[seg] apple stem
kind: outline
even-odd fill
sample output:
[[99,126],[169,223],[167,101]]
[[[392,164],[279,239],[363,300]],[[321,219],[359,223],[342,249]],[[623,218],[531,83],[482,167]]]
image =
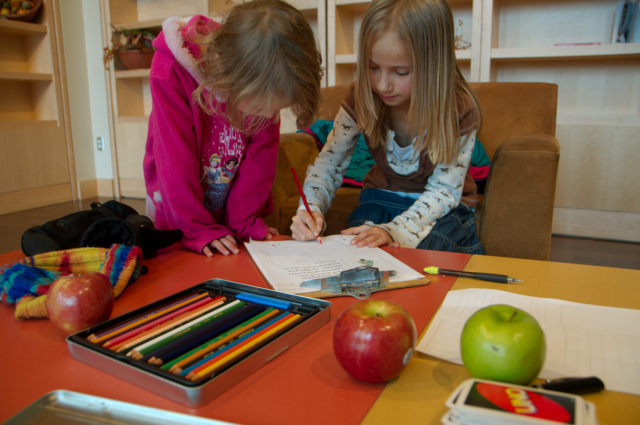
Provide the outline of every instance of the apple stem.
[[515,309],[512,315],[508,321],[509,322],[511,322],[513,320],[517,313],[517,309],[516,311]]

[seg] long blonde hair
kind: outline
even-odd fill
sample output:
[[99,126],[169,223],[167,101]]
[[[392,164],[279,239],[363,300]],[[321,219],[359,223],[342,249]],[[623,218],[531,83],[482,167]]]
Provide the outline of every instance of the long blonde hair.
[[373,92],[369,78],[369,63],[371,47],[378,37],[389,31],[395,32],[411,58],[412,85],[410,106],[407,119],[408,129],[413,138],[418,137],[417,146],[420,150],[427,149],[433,163],[450,163],[458,155],[459,121],[457,103],[457,96],[473,107],[478,131],[481,125],[482,116],[479,104],[459,68],[455,57],[453,15],[446,0],[374,0],[366,11],[359,36],[358,66],[355,93],[357,122],[374,146],[381,146],[385,144],[388,128],[388,111],[382,100]]
[[[308,127],[315,118],[321,99],[320,82],[323,75],[321,56],[317,49],[315,37],[309,24],[300,11],[281,0],[255,0],[235,5],[223,24],[218,29],[196,41],[202,46],[203,54],[199,64],[205,78],[193,95],[205,112],[212,114],[221,114],[235,127],[249,134],[254,132],[267,121],[263,118],[256,117],[248,122],[239,110],[240,103],[247,102],[252,106],[259,105],[269,107],[272,101],[286,101],[290,106],[299,127]],[[224,112],[212,106],[215,93],[223,94],[227,99]]]

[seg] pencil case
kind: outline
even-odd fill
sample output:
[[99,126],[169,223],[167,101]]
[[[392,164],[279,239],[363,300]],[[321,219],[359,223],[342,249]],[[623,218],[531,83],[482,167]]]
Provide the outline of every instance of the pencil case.
[[330,321],[330,302],[270,290],[219,279],[212,279],[170,296],[67,337],[67,344],[72,357],[124,380],[189,407],[199,407],[215,398],[306,337]]

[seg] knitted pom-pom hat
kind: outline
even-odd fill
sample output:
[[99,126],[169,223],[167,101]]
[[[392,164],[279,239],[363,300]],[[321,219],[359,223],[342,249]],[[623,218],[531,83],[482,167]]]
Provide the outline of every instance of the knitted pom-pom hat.
[[102,248],[77,248],[40,254],[26,258],[16,263],[9,264],[0,268],[0,291],[2,302],[11,304],[16,303],[15,317],[19,320],[33,318],[44,318],[48,317],[45,304],[47,294],[51,284],[59,277],[73,274],[77,275],[97,272],[105,274],[109,278],[114,290],[114,298],[118,297],[129,283],[133,282],[139,277],[141,269],[142,253],[140,248],[113,244],[110,249]]

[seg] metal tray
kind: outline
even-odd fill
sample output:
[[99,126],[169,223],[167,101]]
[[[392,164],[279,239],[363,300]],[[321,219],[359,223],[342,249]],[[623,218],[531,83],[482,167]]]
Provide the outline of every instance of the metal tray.
[[138,405],[65,390],[56,390],[45,395],[6,421],[4,425],[88,425],[96,424],[103,425],[107,424],[154,425],[160,424],[173,425],[189,424],[194,425],[226,425],[230,423]]
[[[283,352],[322,326],[330,321],[330,302],[271,290],[218,279],[212,279],[193,287],[88,329],[67,337],[69,351],[74,358],[124,380],[189,407],[198,407],[209,402]],[[211,378],[196,382],[184,379],[143,362],[138,361],[89,342],[86,338],[92,334],[161,306],[186,295],[201,290],[220,293],[227,296],[233,296],[241,291],[292,302],[297,312],[306,312],[304,319],[255,350],[229,366],[219,374]]]

